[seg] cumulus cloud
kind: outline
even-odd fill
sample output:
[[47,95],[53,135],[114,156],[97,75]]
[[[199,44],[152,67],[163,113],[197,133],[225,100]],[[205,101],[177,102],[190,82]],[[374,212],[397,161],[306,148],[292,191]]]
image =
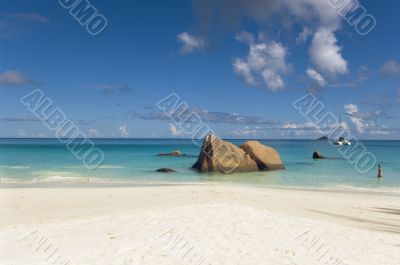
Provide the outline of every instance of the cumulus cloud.
[[385,135],[391,130],[384,125],[378,123],[381,120],[385,120],[393,118],[384,111],[382,110],[378,110],[371,112],[367,112],[361,111],[357,105],[351,103],[344,106],[345,114],[348,115],[351,121],[356,128],[358,133],[377,134]]
[[0,86],[23,86],[29,84],[30,82],[29,78],[27,77],[23,74],[17,71],[12,70],[8,70],[0,74]]
[[302,31],[302,32],[299,33],[296,39],[296,43],[299,45],[305,43],[312,34],[313,33],[312,30],[307,27],[304,27]]
[[282,126],[283,129],[293,129],[310,130],[315,130],[319,128],[314,124],[310,122],[304,123],[297,123],[289,121],[285,123]]
[[392,77],[392,76],[396,77],[400,77],[400,62],[399,62],[395,60],[390,60],[386,62],[385,62],[381,68],[380,71],[383,76],[388,77]]
[[184,131],[183,131],[176,126],[175,124],[171,123],[169,125],[169,131],[171,135],[177,137],[181,137],[185,135]]
[[[342,54],[342,48],[338,43],[335,33],[340,27],[343,20],[337,9],[333,7],[329,1],[313,0],[256,0],[252,1],[240,0],[231,1],[217,0],[195,0],[194,4],[199,20],[200,32],[222,32],[236,31],[246,19],[250,19],[267,28],[266,32],[274,32],[272,29],[278,24],[284,24],[286,30],[295,28],[290,26],[296,24],[302,26],[302,31],[296,36],[296,44],[303,44],[312,36],[309,52],[310,59],[316,71],[327,80],[339,75],[348,73],[348,63]],[[236,74],[243,78],[248,85],[257,85],[261,79],[269,89],[274,91],[283,89],[285,85],[284,75],[288,73],[286,63],[287,51],[284,44],[270,39],[274,37],[269,35],[269,41],[261,40],[255,40],[254,36],[246,32],[241,32],[235,39],[249,44],[249,55],[245,58],[234,58],[233,67]],[[285,66],[280,68],[275,65],[259,70],[257,57],[266,62],[270,65],[270,58],[280,59]],[[277,58],[268,51],[274,49],[284,55]]]
[[98,130],[94,128],[90,128],[92,129],[89,129],[89,133],[91,137],[100,137],[101,135],[98,131]]
[[259,137],[264,134],[262,130],[261,131],[259,127],[252,128],[248,126],[243,127],[245,128],[237,128],[231,131],[230,134],[231,135],[235,137],[241,138],[254,137]]
[[319,92],[317,91],[326,85],[326,82],[323,76],[313,68],[308,68],[306,72],[306,73],[310,80],[309,92],[314,93]]
[[[234,129],[229,132],[229,135],[235,137],[247,138],[248,137],[254,138],[269,137],[282,137],[297,138],[301,137],[314,139],[322,135],[326,134],[327,131],[336,130],[339,125],[338,123],[329,123],[325,124],[317,125],[311,122],[307,122],[303,123],[299,122],[288,121],[284,122],[279,122],[275,124],[268,125],[254,126],[247,126],[239,128]],[[342,122],[342,127],[346,129],[350,128],[346,122]]]
[[243,0],[228,1],[222,0],[194,0],[194,5],[198,18],[199,26],[202,31],[207,33],[216,29],[221,32],[225,32],[237,29],[245,18],[250,18],[258,22],[263,23],[274,17],[288,18],[294,21],[310,25],[318,24],[333,30],[338,28],[341,22],[341,18],[336,9],[332,7],[329,1],[313,0],[251,0],[253,1]]
[[118,129],[120,136],[124,138],[129,137],[130,135],[128,131],[127,125],[125,124],[124,124],[120,126],[119,125]]
[[357,130],[359,133],[363,133],[365,131],[364,128],[365,127],[364,120],[357,115],[358,113],[359,115],[359,109],[357,105],[353,104],[348,104],[344,106],[345,113],[349,116],[351,121],[355,126]]
[[255,85],[257,79],[262,79],[268,89],[275,91],[283,89],[285,86],[282,75],[288,74],[290,67],[286,61],[287,51],[285,47],[281,43],[273,41],[265,41],[261,37],[256,43],[250,33],[246,33],[247,37],[244,39],[244,32],[236,38],[239,40],[245,42],[249,45],[249,51],[246,58],[236,58],[233,63],[234,70],[238,75],[244,79],[247,84]]
[[325,86],[326,84],[326,82],[322,75],[315,70],[316,69],[308,68],[306,72],[309,78],[313,80],[319,84],[321,86]]
[[313,37],[309,52],[310,52],[310,58],[316,67],[325,74],[328,74],[332,76],[336,76],[338,74],[344,74],[348,72],[348,65],[347,61],[343,58],[341,52],[342,48],[337,44],[337,40],[332,30],[327,28],[319,28]]
[[206,43],[204,39],[200,37],[197,37],[186,32],[182,32],[184,33],[181,33],[177,36],[178,40],[182,46],[181,47],[180,49],[181,53],[188,53],[203,49],[206,47]]
[[235,73],[243,78],[246,83],[250,85],[256,85],[255,78],[253,75],[252,70],[248,63],[239,58],[238,58],[234,60],[233,65]]

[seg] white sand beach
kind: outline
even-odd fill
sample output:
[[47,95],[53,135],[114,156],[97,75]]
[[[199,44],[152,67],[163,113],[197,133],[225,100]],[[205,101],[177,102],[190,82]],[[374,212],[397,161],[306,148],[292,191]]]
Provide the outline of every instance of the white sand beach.
[[333,191],[274,189],[208,184],[204,185],[184,185],[129,187],[48,187],[0,188],[0,265],[33,264],[99,264],[116,265],[120,264],[155,265],[163,264],[204,265],[241,264],[245,265],[264,264],[278,265],[283,264],[323,264],[398,265],[400,260],[400,198],[397,194],[357,193]]

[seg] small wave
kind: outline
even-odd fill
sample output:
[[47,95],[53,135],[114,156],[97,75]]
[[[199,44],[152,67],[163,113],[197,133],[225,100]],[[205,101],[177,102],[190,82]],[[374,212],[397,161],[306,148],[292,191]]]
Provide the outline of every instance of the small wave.
[[[101,165],[96,168],[101,169],[120,169],[124,168],[123,166],[115,165]],[[81,165],[79,166],[66,166],[63,168],[70,169],[85,169],[85,166]]]
[[16,184],[31,183],[31,180],[28,181],[24,179],[18,178],[0,178],[0,183],[5,184]]
[[0,165],[0,168],[3,169],[27,169],[31,168],[29,166],[15,165]]
[[66,176],[52,175],[54,176],[50,176],[38,178],[36,178],[32,181],[35,182],[46,182],[44,183],[53,182],[89,182],[89,178],[87,177],[80,177],[70,176]]
[[120,169],[124,168],[123,166],[113,165],[101,165],[97,168],[102,169]]
[[325,186],[325,188],[335,190],[350,191],[357,192],[361,192],[380,193],[387,193],[400,195],[400,191],[399,189],[400,187],[391,187],[387,186],[377,187],[368,187],[356,186],[348,185],[342,184],[344,185],[337,185]]

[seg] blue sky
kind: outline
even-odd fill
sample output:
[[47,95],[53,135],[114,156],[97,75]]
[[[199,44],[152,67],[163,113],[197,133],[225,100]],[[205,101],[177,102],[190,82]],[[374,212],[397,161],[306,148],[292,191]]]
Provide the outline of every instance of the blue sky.
[[325,105],[327,111],[343,115],[344,125],[356,136],[363,139],[400,139],[399,109],[400,99],[400,37],[397,20],[400,3],[393,0],[382,2],[366,0],[360,2],[368,14],[376,20],[376,26],[368,35],[362,35],[341,16],[339,7],[332,6],[329,0],[290,0],[220,1],[205,0],[183,1],[121,1],[93,0],[89,2],[108,22],[107,26],[99,35],[93,36],[56,0],[33,1],[3,0],[0,18],[0,137],[54,137],[54,132],[50,131],[20,102],[20,98],[36,89],[40,89],[89,137],[191,137],[160,112],[155,103],[174,92],[221,137],[232,138],[314,138],[320,136],[319,130],[292,106],[292,102],[310,92],[314,93]]

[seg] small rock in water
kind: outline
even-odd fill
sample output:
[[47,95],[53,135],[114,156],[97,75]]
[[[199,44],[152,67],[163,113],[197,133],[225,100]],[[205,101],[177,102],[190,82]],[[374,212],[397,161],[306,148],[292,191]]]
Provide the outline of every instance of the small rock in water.
[[177,172],[175,170],[168,168],[159,168],[161,169],[157,169],[156,172],[168,173]]
[[180,156],[184,156],[184,154],[180,151],[174,151],[170,153],[161,153],[157,155],[160,156],[174,156],[178,157]]
[[323,159],[326,157],[322,155],[317,151],[316,150],[313,154],[313,158],[316,159]]

